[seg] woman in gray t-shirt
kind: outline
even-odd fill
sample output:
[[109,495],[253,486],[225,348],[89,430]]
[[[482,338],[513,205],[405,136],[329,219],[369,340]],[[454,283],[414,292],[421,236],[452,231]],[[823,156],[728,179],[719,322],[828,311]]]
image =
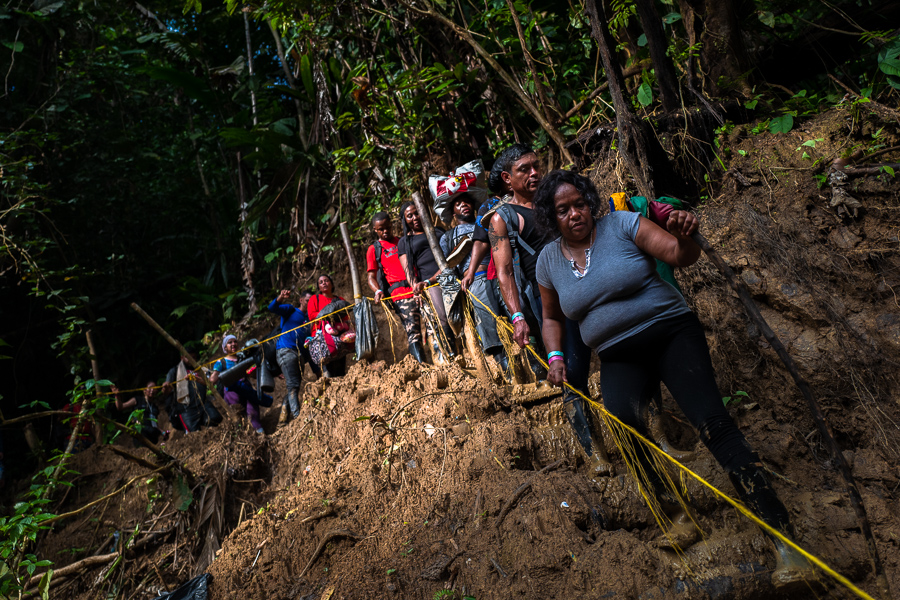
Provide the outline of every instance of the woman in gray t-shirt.
[[[665,230],[638,214],[618,211],[597,219],[601,200],[590,180],[573,172],[553,171],[543,178],[534,198],[536,224],[560,237],[543,248],[535,268],[543,305],[543,336],[550,362],[548,381],[561,386],[566,380],[565,360],[560,360],[565,332],[565,317],[578,321],[584,342],[596,350],[601,360],[601,386],[604,405],[610,413],[648,438],[643,414],[662,380],[717,461],[724,467],[742,500],[766,523],[790,537],[794,535],[787,511],[770,484],[759,459],[722,404],[703,329],[677,290],[657,275],[654,258],[676,267],[690,266],[699,258],[700,249],[690,237],[697,229],[697,219],[686,211],[672,211]],[[633,442],[653,492],[670,514],[674,526],[669,535],[683,548],[697,540],[700,532],[663,484],[643,444]],[[804,558],[777,539],[772,539],[779,553],[772,583],[780,589],[803,585],[813,572]]]

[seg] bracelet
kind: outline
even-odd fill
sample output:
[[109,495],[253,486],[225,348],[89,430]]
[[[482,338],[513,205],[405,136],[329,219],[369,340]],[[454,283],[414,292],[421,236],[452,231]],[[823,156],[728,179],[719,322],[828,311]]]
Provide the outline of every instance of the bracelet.
[[525,318],[522,312],[517,312],[512,315],[512,323],[514,324],[521,320],[522,320],[526,319]]
[[564,361],[564,357],[560,355],[553,355],[548,358],[548,365],[552,364],[555,361]]
[[564,353],[561,351],[552,351],[548,353],[548,361],[552,359],[554,357],[564,358]]

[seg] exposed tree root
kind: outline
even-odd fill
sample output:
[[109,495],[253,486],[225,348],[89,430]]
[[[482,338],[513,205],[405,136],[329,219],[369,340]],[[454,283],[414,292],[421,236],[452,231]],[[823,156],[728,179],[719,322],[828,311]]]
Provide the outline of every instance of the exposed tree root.
[[532,486],[537,476],[549,471],[557,468],[564,463],[564,459],[560,459],[544,467],[537,474],[521,485],[514,491],[511,497],[507,500],[495,522],[495,529],[499,527],[505,517],[522,494]]
[[333,530],[326,533],[301,573],[298,577],[302,578],[321,553],[328,542],[337,537],[348,537],[357,540],[361,539],[363,536],[354,533],[347,530]]

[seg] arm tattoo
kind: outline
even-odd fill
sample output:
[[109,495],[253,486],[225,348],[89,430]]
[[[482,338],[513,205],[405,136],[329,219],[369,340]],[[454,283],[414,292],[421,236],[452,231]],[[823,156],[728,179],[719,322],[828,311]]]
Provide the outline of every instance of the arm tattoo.
[[494,234],[492,229],[488,234],[492,251],[495,252],[497,251],[500,241],[509,238],[506,236]]

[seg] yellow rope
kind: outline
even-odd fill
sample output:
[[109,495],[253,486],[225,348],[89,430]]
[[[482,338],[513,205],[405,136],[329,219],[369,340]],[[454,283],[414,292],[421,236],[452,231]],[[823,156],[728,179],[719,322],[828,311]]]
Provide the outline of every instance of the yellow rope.
[[[836,572],[823,561],[798,545],[754,514],[741,502],[732,498],[719,490],[702,477],[667,454],[655,444],[648,440],[634,429],[621,421],[604,407],[565,382],[564,387],[575,393],[597,410],[611,430],[617,445],[633,474],[639,473],[646,478],[641,466],[635,469],[629,463],[633,462],[639,465],[641,461],[633,460],[629,461],[626,456],[637,457],[632,442],[626,444],[630,447],[627,452],[621,439],[621,434],[616,434],[616,429],[625,432],[651,450],[654,456],[656,465],[664,465],[666,461],[693,478],[768,533],[799,553],[833,579],[861,598],[874,600],[871,596],[856,586],[845,577]],[[659,518],[662,513],[655,499],[651,500],[652,494],[648,494],[645,485],[639,485],[639,490],[659,523],[663,525]],[[502,327],[512,330],[511,326],[501,322],[495,313],[475,296],[469,293],[471,297],[485,308]],[[548,369],[548,365],[529,343],[525,349],[533,354],[544,367]],[[677,489],[665,469],[660,469],[661,473],[673,489]],[[684,503],[679,494],[679,502]]]
[[[565,382],[564,386],[589,403],[599,414],[609,429],[629,469],[639,483],[638,488],[650,508],[651,512],[666,534],[665,517],[654,495],[647,491],[647,476],[637,457],[637,452],[632,440],[636,439],[652,452],[653,466],[664,479],[664,483],[672,489],[681,492],[676,494],[683,507],[687,508],[682,497],[685,486],[684,476],[688,475],[708,489],[716,496],[730,505],[765,531],[799,553],[834,580],[861,598],[874,600],[871,596],[856,586],[845,577],[836,572],[823,561],[798,545],[754,514],[742,503],[722,492],[699,475],[667,454],[655,444],[610,413],[603,406]],[[467,291],[467,296],[484,307],[499,325],[498,333],[506,346],[513,327],[473,294]],[[247,347],[251,348],[352,308],[349,306],[319,317],[288,331],[272,336]],[[679,485],[675,484],[665,468],[666,461],[680,470]],[[545,368],[549,368],[547,363],[529,344],[525,347]],[[144,391],[146,387],[130,390],[122,390],[117,393]],[[409,293],[405,292],[382,300],[383,307],[384,302]],[[429,303],[433,307],[429,294],[424,294]],[[441,327],[437,327],[440,337],[444,335]],[[218,358],[201,366],[205,366],[217,362]],[[439,284],[426,286],[426,290]],[[163,386],[151,386],[156,390]],[[190,374],[186,379],[194,378]]]
[[393,360],[396,364],[397,360],[396,355],[394,348],[394,325],[395,327],[394,315],[392,315],[392,311],[388,308],[387,303],[381,301],[381,306],[385,314],[385,318],[387,319],[389,328],[390,341],[390,345],[392,353]]

